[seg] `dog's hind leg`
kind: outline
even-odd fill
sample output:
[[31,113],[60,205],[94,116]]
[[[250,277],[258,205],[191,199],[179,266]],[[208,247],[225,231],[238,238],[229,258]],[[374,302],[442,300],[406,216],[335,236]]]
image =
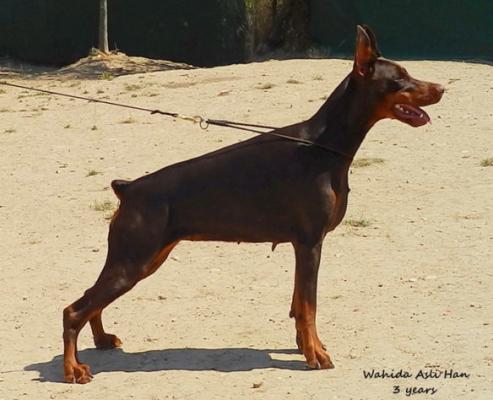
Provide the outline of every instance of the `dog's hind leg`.
[[[93,336],[93,338],[96,348],[101,349],[110,349],[121,346],[122,342],[116,335],[110,334],[105,332],[102,322],[102,315],[103,309],[101,309],[89,320]],[[175,242],[164,246],[164,247],[155,257],[151,265],[146,272],[145,277],[149,276],[151,274],[165,261],[169,254],[177,243]],[[142,277],[138,280],[144,279]]]
[[80,363],[77,353],[77,339],[80,331],[89,320],[95,320],[91,324],[95,329],[97,334],[105,334],[94,339],[96,343],[108,338],[107,334],[103,332],[100,316],[103,309],[113,301],[131,289],[140,280],[135,277],[130,277],[125,275],[125,271],[129,269],[130,264],[118,263],[114,263],[109,259],[100,277],[93,287],[89,288],[80,299],[64,309],[63,317],[64,361],[64,375],[67,382],[87,383],[91,380],[92,376],[88,366]]
[[294,242],[296,260],[295,279],[295,283],[291,308],[290,316],[295,318],[297,335],[296,338],[298,347],[305,357],[309,367],[314,368],[333,368],[333,365],[321,342],[318,337],[316,326],[316,307],[317,285],[318,271],[321,253],[321,243],[311,246]]
[[156,271],[168,256],[177,241],[167,240],[164,234],[166,230],[166,218],[159,221],[155,219],[151,221],[139,214],[120,212],[112,222],[108,242],[108,256],[104,267],[94,286],[88,289],[81,298],[66,308],[63,313],[64,339],[64,372],[65,380],[69,382],[86,383],[90,381],[92,377],[89,367],[79,362],[77,355],[77,339],[80,331],[86,323],[90,321],[96,345],[100,348],[107,347],[114,347],[122,342],[115,336],[104,332],[101,317],[102,310],[112,302],[135,286],[138,282]]

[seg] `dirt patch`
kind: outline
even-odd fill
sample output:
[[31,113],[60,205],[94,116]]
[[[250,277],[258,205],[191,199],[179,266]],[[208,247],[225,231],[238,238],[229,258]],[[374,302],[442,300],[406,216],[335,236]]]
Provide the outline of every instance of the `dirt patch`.
[[192,69],[196,67],[187,64],[174,62],[163,60],[158,60],[141,57],[129,56],[120,52],[113,52],[105,54],[93,48],[90,55],[70,65],[58,69],[51,67],[37,66],[20,62],[7,58],[0,59],[0,77],[11,77],[15,76],[24,78],[39,79],[59,79],[63,78],[72,79],[103,79],[110,80],[118,76],[181,69]]

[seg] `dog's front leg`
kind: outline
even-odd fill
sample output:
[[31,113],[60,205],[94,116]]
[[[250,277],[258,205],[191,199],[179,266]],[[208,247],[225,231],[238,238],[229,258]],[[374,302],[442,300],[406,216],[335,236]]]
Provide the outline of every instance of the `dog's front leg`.
[[299,350],[305,355],[307,363],[310,368],[321,369],[326,369],[334,367],[329,356],[326,352],[321,342],[318,337],[316,326],[316,310],[318,270],[320,262],[322,243],[320,242],[315,245],[307,245],[298,243],[294,243],[295,254],[296,258],[295,281],[290,317],[295,317],[297,334],[296,339]]

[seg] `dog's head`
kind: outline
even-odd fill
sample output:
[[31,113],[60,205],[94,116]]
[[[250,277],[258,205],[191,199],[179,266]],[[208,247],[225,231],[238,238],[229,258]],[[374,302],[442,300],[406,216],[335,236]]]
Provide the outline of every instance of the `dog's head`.
[[431,121],[430,117],[421,107],[437,103],[442,97],[444,90],[443,86],[435,83],[422,81],[412,78],[405,68],[395,62],[382,58],[374,33],[365,25],[358,25],[357,30],[356,48],[352,75],[359,87],[366,91],[368,97],[376,107],[371,118],[373,123],[385,118],[396,119],[414,127],[421,126]]

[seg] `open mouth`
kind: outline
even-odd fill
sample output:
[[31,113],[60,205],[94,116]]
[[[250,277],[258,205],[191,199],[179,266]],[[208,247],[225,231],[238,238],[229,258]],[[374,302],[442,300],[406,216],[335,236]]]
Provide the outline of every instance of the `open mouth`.
[[396,104],[393,108],[394,115],[397,119],[414,127],[425,125],[427,123],[431,123],[431,119],[427,113],[423,109],[407,104]]

